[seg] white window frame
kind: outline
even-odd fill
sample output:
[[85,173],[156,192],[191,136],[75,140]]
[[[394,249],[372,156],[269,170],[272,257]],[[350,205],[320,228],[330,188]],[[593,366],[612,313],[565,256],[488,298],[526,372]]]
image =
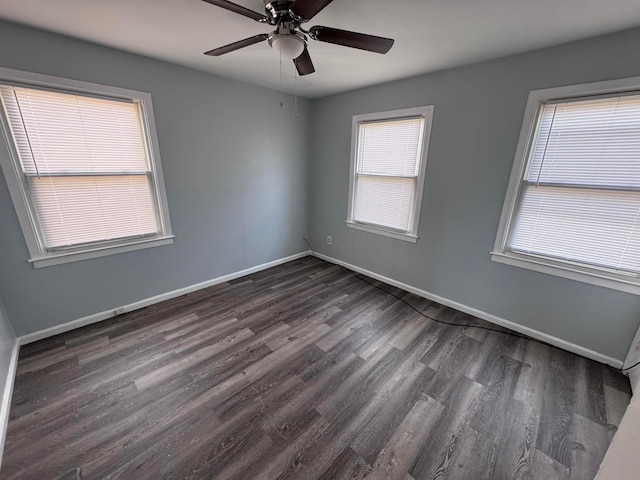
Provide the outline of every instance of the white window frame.
[[490,252],[491,260],[501,263],[617,290],[640,295],[640,278],[633,275],[626,275],[602,268],[590,267],[581,264],[528,254],[514,252],[507,249],[515,222],[515,218],[522,192],[523,181],[535,135],[538,120],[543,104],[547,102],[579,100],[598,95],[624,95],[633,92],[640,92],[640,76],[622,79],[537,90],[530,91],[518,143],[493,250]]
[[[434,106],[430,105],[382,112],[354,115],[352,119],[352,136],[349,190],[348,213],[346,223],[347,227],[406,241],[416,243],[418,238],[418,230],[424,189],[427,159],[433,120]],[[418,117],[424,118],[424,129],[422,133],[422,143],[420,151],[418,174],[414,200],[411,211],[410,228],[406,233],[382,226],[361,223],[354,220],[356,171],[357,167],[357,154],[360,124],[378,121],[408,119]]]
[[171,227],[151,98],[149,93],[21,71],[0,67],[0,83],[31,88],[47,89],[69,93],[116,100],[137,101],[140,105],[142,126],[146,140],[159,228],[159,234],[135,240],[129,239],[102,242],[60,250],[47,250],[44,243],[29,193],[26,188],[19,158],[4,111],[0,106],[0,124],[3,142],[0,142],[0,163],[28,249],[30,257],[28,261],[36,268],[44,267],[158,246],[172,244],[174,238]]

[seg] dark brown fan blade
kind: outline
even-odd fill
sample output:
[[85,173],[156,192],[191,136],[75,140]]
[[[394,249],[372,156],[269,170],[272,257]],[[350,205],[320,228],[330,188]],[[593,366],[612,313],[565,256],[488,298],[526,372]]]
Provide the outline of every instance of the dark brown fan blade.
[[307,48],[305,47],[303,53],[298,57],[293,60],[299,75],[302,76],[310,74],[315,72],[315,69]]
[[321,26],[313,26],[309,32],[311,37],[316,40],[378,53],[384,54],[388,52],[394,44],[394,40],[387,38]]
[[219,56],[242,48],[258,43],[267,39],[269,35],[265,33],[241,40],[222,47],[221,47],[205,52],[205,55],[214,56]]
[[298,17],[304,20],[310,20],[329,4],[334,0],[295,0],[293,4],[290,9],[291,12]]
[[265,21],[267,20],[265,16],[259,13],[236,4],[226,0],[202,0],[208,3],[228,10],[233,12],[247,17],[257,21]]

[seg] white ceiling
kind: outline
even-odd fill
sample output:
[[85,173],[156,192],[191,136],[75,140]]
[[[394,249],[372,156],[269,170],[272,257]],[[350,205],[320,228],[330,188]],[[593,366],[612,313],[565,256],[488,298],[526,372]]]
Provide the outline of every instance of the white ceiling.
[[[297,79],[298,95],[317,97],[383,82],[561,43],[640,25],[639,0],[335,0],[305,26],[323,25],[393,38],[397,41],[388,54],[383,55],[312,41],[309,48],[317,73]],[[204,51],[271,30],[268,26],[197,0],[0,0],[0,17],[6,19],[206,71],[274,89],[280,89],[279,59],[265,42],[216,58],[204,56]],[[290,61],[283,65],[283,90],[294,93],[294,67]],[[263,13],[263,0],[236,0],[236,3]]]

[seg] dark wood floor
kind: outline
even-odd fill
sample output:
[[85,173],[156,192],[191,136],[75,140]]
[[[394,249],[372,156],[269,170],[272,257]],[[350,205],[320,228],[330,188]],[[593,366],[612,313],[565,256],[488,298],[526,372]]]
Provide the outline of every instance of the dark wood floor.
[[[365,283],[346,269],[308,257],[21,348],[1,477],[35,479],[276,479],[493,479],[592,480],[630,398],[628,380],[612,369],[564,351],[500,333],[470,328],[450,327],[425,319],[390,295]],[[385,285],[436,319],[489,326],[483,321]]]

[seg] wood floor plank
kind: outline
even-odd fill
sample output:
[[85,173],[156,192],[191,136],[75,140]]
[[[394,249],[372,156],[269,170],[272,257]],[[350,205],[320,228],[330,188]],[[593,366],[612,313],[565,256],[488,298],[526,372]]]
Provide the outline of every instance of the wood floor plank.
[[145,470],[145,478],[151,480],[155,478],[172,478],[191,479],[228,477],[235,471],[236,475],[243,471],[249,458],[259,460],[259,455],[263,454],[273,446],[271,440],[262,432],[254,426],[245,429],[225,439],[225,441],[214,446],[207,454],[202,456],[200,462],[194,466],[183,463],[164,462],[159,471],[148,476]]
[[266,480],[274,480],[281,477],[282,472],[289,470],[295,472],[302,467],[302,461],[300,458],[300,454],[308,449],[316,440],[322,436],[329,427],[331,422],[315,411],[309,411],[299,426],[301,431],[296,435],[291,435],[283,445],[273,445],[263,456],[262,461],[258,460],[242,473],[242,478],[258,478]]
[[[452,480],[481,479],[492,480],[496,478],[496,473],[498,453],[498,447],[492,437],[482,432],[478,432],[469,427],[464,427],[458,439],[459,444],[456,449],[456,454],[455,461],[451,462],[447,471],[445,478]],[[434,478],[437,478],[437,472]]]
[[453,351],[458,343],[463,337],[468,338],[464,336],[464,329],[457,327],[449,327],[439,324],[432,326],[430,330],[436,338],[431,347],[424,355],[421,362],[433,369],[438,370],[443,362]]
[[402,328],[395,332],[389,341],[389,343],[398,349],[403,351],[417,338],[420,333],[430,325],[430,322],[425,318],[417,316],[414,321],[408,322],[402,326]]
[[169,420],[171,428],[164,428],[161,434],[149,435],[148,431],[146,438],[154,442],[154,449],[128,446],[127,440],[111,443],[111,450],[102,449],[90,455],[77,458],[76,462],[79,466],[83,479],[96,478],[131,478],[142,479],[163,478],[161,472],[170,459],[179,457],[209,436],[214,428],[221,424],[212,411],[204,409],[194,411],[188,410],[183,414],[177,413]]
[[291,324],[287,323],[290,328],[286,336],[282,335],[277,336],[264,343],[274,351],[284,346],[310,330],[310,328],[318,324],[326,324],[326,321],[340,312],[340,309],[334,306],[330,306],[330,307],[323,309],[312,315],[304,318],[304,321],[296,324],[292,328]]
[[[507,329],[425,299],[313,257],[306,257],[28,345],[21,349],[0,476],[5,479],[107,479],[328,480],[386,478],[402,480],[591,480],[630,399],[629,381],[619,372],[552,347],[512,335]],[[422,316],[396,296],[433,318],[462,325],[451,327]]]
[[[357,370],[341,385],[333,391],[331,395],[321,402],[317,402],[314,409],[337,424],[346,421],[350,421],[356,413],[361,413],[363,408],[374,398],[378,402],[391,393],[390,390],[397,379],[406,377],[409,373],[405,368],[397,378],[393,376],[402,362],[402,357],[397,350],[390,348],[382,350]],[[355,397],[354,392],[359,392]]]
[[[256,404],[264,408],[264,395],[272,396],[276,394],[277,401],[272,399],[271,410],[288,403],[298,393],[305,389],[305,385],[300,376],[308,367],[322,360],[322,353],[310,344],[294,356],[287,362],[269,371],[261,378],[254,382],[250,382],[242,389],[213,407],[223,422],[241,412],[249,406]],[[291,381],[294,383],[294,388],[287,392],[286,402],[280,401],[277,393],[281,385]]]
[[[21,346],[20,351],[20,359],[25,361],[41,353],[47,354],[47,352],[54,351],[58,348],[65,346],[68,341],[65,335],[55,335],[55,336]],[[82,339],[86,337],[86,335],[83,331]]]
[[352,333],[327,351],[331,353],[336,353],[345,350],[350,350],[356,352],[360,357],[364,358],[376,353],[379,348],[384,348],[389,345],[387,335],[388,329],[406,311],[406,306],[400,303],[380,310],[367,322],[355,329],[352,329]]
[[[327,322],[334,329],[344,326],[352,322],[356,318],[360,318],[364,310],[381,310],[394,303],[393,297],[382,295],[380,291],[371,285],[365,284],[360,284],[358,288],[350,291],[348,297],[340,301],[337,305],[343,312]],[[355,278],[354,281],[359,281]]]
[[420,365],[411,371],[415,375],[410,375],[398,385],[394,393],[396,400],[386,403],[372,420],[362,427],[351,444],[351,448],[361,456],[368,464],[373,465],[381,451],[390,439],[392,434],[409,413],[417,401],[430,399],[424,392],[432,380],[436,372],[425,366]]
[[269,371],[280,366],[285,363],[298,353],[331,330],[328,325],[321,323],[310,328],[299,336],[290,340],[283,346],[273,352],[268,356],[255,363],[243,370],[242,374],[250,383],[262,377]]
[[581,440],[573,442],[571,468],[569,478],[573,480],[587,479],[594,478],[603,459],[609,444],[609,433],[607,428],[580,415],[574,415],[573,426],[573,438]]
[[607,365],[599,365],[602,372],[604,384],[610,387],[625,393],[631,396],[632,393],[630,384],[627,377],[624,375],[620,375],[620,372]]
[[512,399],[522,367],[521,363],[504,355],[498,354],[492,359],[485,373],[477,380],[486,387],[476,407],[475,412],[470,421],[470,426],[479,432],[483,432],[497,440],[503,436],[509,428],[509,413],[514,409],[518,408],[517,400]]
[[604,388],[605,404],[607,420],[608,424],[617,427],[619,427],[623,416],[630,402],[630,398],[628,394],[614,388],[605,385]]
[[358,396],[351,398],[348,402],[338,401],[336,397],[322,403],[315,409],[333,423],[326,434],[322,437],[306,452],[301,455],[302,461],[295,465],[290,465],[281,478],[316,478],[329,468],[334,458],[350,444],[358,433],[391,399],[398,384],[407,381],[411,382],[413,378],[420,375],[425,367],[417,368],[410,362],[402,362],[402,355],[397,349],[389,348],[387,352],[376,364],[374,368],[375,373],[367,377],[358,387]]
[[[163,356],[156,358],[151,361],[133,365],[121,360],[97,367],[83,366],[78,371],[77,378],[62,384],[52,392],[51,390],[44,390],[36,386],[40,401],[26,402],[22,405],[13,405],[20,413],[14,422],[19,433],[56,420],[70,414],[75,415],[78,411],[94,404],[96,399],[107,398],[115,392],[128,386],[136,376],[152,370],[166,362],[170,362],[173,356],[172,352],[165,352]],[[33,396],[34,392],[33,388],[28,392]],[[90,387],[91,395],[85,393]]]
[[390,480],[404,477],[441,414],[444,407],[429,396],[417,401],[395,432],[374,463],[373,468],[365,477],[371,480]]
[[[138,397],[135,404],[126,404],[126,408],[116,405],[84,424],[76,422],[62,423],[61,427],[28,448],[20,448],[20,455],[29,460],[29,468],[35,478],[48,478],[52,469],[51,465],[55,457],[56,469],[68,469],[75,463],[80,463],[87,457],[98,458],[104,456],[109,457],[120,442],[128,438],[148,437],[157,431],[166,429],[174,417],[177,406],[183,401],[182,390],[169,382],[156,391],[147,393],[144,397]],[[191,391],[192,387],[183,384],[181,388]],[[212,424],[213,428],[221,422],[217,420]]]
[[[259,433],[256,433],[256,437],[245,452],[236,459],[221,462],[221,467],[215,477],[216,480],[225,480],[240,479],[243,472],[246,468],[246,464],[257,464],[259,461],[273,444],[268,435]],[[191,470],[186,474],[185,479],[192,479],[194,480],[203,478],[199,471],[195,470]]]
[[377,311],[373,308],[368,308],[359,315],[355,321],[347,323],[346,325],[336,327],[334,325],[332,332],[326,335],[315,343],[320,348],[326,352],[330,350],[348,338],[362,327],[370,322],[373,317],[379,315]]
[[524,361],[513,397],[537,411],[542,411],[544,396],[540,393],[544,392],[547,379],[547,373],[550,366],[549,352],[551,347],[535,342],[530,342],[527,346]]
[[196,382],[212,386],[220,382],[246,368],[261,359],[272,353],[271,349],[261,341],[261,338],[269,338],[274,333],[282,333],[283,329],[276,324],[271,331],[265,331],[257,336],[249,336],[248,339],[240,343],[229,349],[225,350],[216,356],[206,360],[192,368],[188,370],[187,374]]
[[191,325],[200,318],[194,314],[188,314],[181,318],[163,322],[159,326],[152,325],[112,339],[110,338],[109,345],[105,348],[101,348],[91,349],[78,355],[78,361],[80,365],[84,365],[88,363],[102,359],[106,357],[120,354],[127,351],[135,351],[139,350],[141,344],[151,339],[150,345],[154,345],[159,341],[153,336],[163,334],[168,329],[175,327],[181,327],[186,324],[191,328],[201,328],[199,324]]
[[538,478],[548,480],[569,480],[570,469],[564,465],[558,462],[536,449],[533,455],[533,465],[534,479]]
[[63,361],[80,356],[84,353],[109,345],[110,341],[108,337],[102,336],[90,342],[73,347],[59,347],[55,353],[52,352],[48,355],[35,356],[24,362],[20,362],[17,368],[17,375],[21,375],[39,370],[56,364]]
[[575,399],[576,403],[575,408],[575,413],[603,426],[608,425],[606,412],[604,386],[602,372],[597,363],[586,359],[580,358],[576,363],[577,366],[575,374],[575,388],[576,392]]
[[573,379],[571,373],[552,367],[548,371],[548,377],[546,383],[536,448],[564,466],[571,467],[571,453],[572,443],[571,432],[574,415],[574,401]]
[[243,329],[222,339],[218,342],[198,350],[170,364],[153,371],[135,380],[135,384],[139,390],[144,390],[165,381],[174,376],[182,373],[192,367],[230,348],[236,343],[248,338],[254,335],[252,331],[248,329]]
[[446,478],[447,473],[452,461],[455,457],[460,435],[466,425],[475,412],[476,404],[483,390],[483,386],[461,375],[454,380],[454,386],[451,390],[451,396],[443,400],[444,409],[421,448],[409,472],[416,479]]
[[418,321],[421,317],[410,309],[402,304],[400,304],[400,308],[394,316],[392,321],[380,326],[376,335],[370,338],[355,350],[358,355],[365,359],[372,355],[382,344],[387,344],[392,345],[391,341],[395,338],[404,327]]
[[467,371],[469,365],[473,364],[477,357],[480,346],[478,342],[468,337],[462,335],[455,337],[454,347],[449,355],[443,359],[433,378],[425,390],[426,394],[435,399],[443,400],[449,387],[454,379],[462,372]]
[[367,462],[354,452],[351,448],[347,447],[336,459],[333,464],[329,467],[319,479],[320,480],[361,480],[373,469]]
[[[174,457],[166,462],[163,468],[167,471],[178,471],[185,475],[205,469],[209,471],[223,471],[227,465],[233,464],[233,469],[241,471],[246,468],[246,464],[242,465],[236,465],[236,461],[244,463],[242,455],[236,459],[224,454],[229,451],[229,445],[238,445],[238,439],[246,439],[258,435],[262,435],[259,430],[259,419],[286,402],[288,397],[294,392],[303,388],[303,383],[294,375],[288,377],[284,375],[278,377],[278,381],[264,382],[261,386],[256,386],[252,396],[242,402],[226,416],[216,415],[223,418],[222,423],[217,429],[211,429],[211,435],[207,440],[192,448],[188,454],[181,458]],[[262,446],[266,444],[271,445],[271,440],[267,442],[259,442]],[[175,478],[182,478],[178,474]]]
[[539,413],[529,406],[516,401],[509,413],[508,430],[502,437],[497,439],[499,449],[497,455],[500,460],[496,464],[493,476],[494,480],[531,480],[537,477],[533,465],[533,460],[539,422]]
[[237,328],[239,329],[245,326],[239,323],[237,318],[231,317],[206,326],[201,325],[205,322],[199,322],[199,328],[194,331],[186,332],[183,330],[164,335],[167,341],[178,340],[177,342],[169,342],[175,352],[180,353],[192,349],[194,345],[198,345],[210,339],[215,339],[226,333],[232,332]]
[[[267,432],[273,437],[279,433],[288,420],[297,418],[305,412],[311,410],[328,398],[334,390],[360,367],[364,362],[361,358],[352,353],[348,353],[340,360],[325,367],[320,374],[305,380],[304,374],[300,376],[304,381],[306,386],[298,395],[292,396],[289,402],[262,421],[262,429]],[[327,355],[322,359],[328,359]]]

